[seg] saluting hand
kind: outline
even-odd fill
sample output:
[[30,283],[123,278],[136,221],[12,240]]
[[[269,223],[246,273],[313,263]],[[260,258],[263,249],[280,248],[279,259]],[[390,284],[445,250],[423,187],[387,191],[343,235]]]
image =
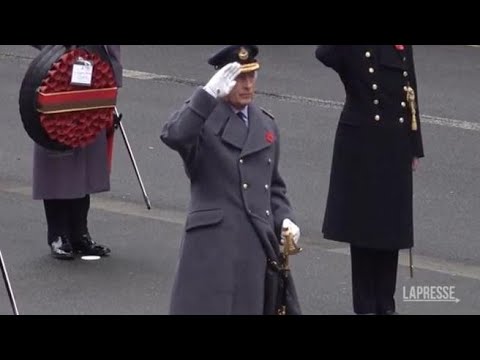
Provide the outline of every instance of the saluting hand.
[[228,64],[218,71],[205,86],[204,89],[206,91],[215,98],[222,98],[230,94],[231,90],[233,89],[236,84],[236,80],[235,80],[241,71],[241,65],[237,62]]

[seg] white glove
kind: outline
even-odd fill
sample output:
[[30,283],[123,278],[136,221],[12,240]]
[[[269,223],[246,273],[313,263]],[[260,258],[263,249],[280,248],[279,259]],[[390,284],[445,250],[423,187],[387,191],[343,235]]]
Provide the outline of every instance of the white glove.
[[215,74],[205,86],[204,89],[208,93],[215,98],[223,98],[229,94],[236,84],[235,80],[241,71],[241,66],[238,62],[234,62],[226,65]]
[[293,235],[293,239],[295,244],[297,245],[300,238],[301,233],[300,232],[300,228],[294,223],[289,219],[284,219],[282,226],[282,241],[281,239],[282,244],[284,244],[285,238],[286,235],[291,234]]

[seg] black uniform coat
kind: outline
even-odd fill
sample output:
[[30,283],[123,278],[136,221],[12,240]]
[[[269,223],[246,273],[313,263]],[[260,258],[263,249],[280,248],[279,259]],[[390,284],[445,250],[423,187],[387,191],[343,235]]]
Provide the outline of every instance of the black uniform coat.
[[249,105],[249,128],[226,103],[215,99],[200,87],[180,110],[174,113],[164,127],[161,137],[162,141],[181,155],[191,184],[191,197],[184,235],[180,251],[180,257],[171,300],[170,314],[263,314],[267,260],[265,244],[279,244],[282,223],[285,218],[294,220],[291,207],[286,195],[286,186],[278,171],[279,153],[279,132],[274,120],[254,104]]
[[326,239],[350,243],[356,246],[376,249],[395,250],[413,247],[412,170],[412,161],[414,157],[424,157],[418,106],[418,100],[415,105],[417,114],[418,130],[412,131],[412,114],[406,98],[406,87],[410,86],[417,92],[416,76],[411,45],[405,45],[405,50],[397,50],[394,45],[318,45],[316,52],[317,59],[338,73],[346,91],[346,102],[340,118],[335,141],[329,192],[323,228],[323,232]]

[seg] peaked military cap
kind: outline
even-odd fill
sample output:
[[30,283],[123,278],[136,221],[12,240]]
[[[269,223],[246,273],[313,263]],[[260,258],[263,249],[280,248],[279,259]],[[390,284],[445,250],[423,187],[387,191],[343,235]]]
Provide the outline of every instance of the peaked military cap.
[[257,54],[258,56],[259,50],[256,45],[230,45],[225,47],[210,57],[208,61],[209,64],[215,67],[217,70],[232,62],[238,62],[242,65],[241,70],[242,73],[250,72],[258,70],[260,67],[260,65],[256,59]]

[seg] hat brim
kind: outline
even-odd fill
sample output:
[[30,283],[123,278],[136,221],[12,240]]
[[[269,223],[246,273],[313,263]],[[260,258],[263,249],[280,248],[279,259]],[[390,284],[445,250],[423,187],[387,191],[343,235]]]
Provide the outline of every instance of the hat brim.
[[260,64],[258,62],[254,62],[254,63],[245,64],[241,66],[240,71],[241,69],[241,73],[246,73],[255,71],[259,69],[260,68]]

